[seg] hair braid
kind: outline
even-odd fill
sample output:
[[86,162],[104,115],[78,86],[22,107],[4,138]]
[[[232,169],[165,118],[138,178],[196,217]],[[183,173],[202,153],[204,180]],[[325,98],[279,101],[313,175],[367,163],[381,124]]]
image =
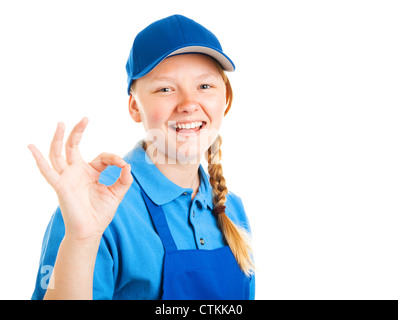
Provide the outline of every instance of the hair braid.
[[225,211],[226,196],[228,191],[223,173],[222,166],[220,162],[221,158],[221,151],[220,147],[222,142],[221,136],[219,135],[207,152],[208,170],[210,177],[210,183],[213,188],[213,203],[214,207],[213,212],[217,217],[219,227],[223,234],[225,240],[229,246],[236,259],[238,264],[243,272],[248,276],[252,274],[254,269],[254,265],[252,259],[252,252],[249,240],[248,232],[241,227],[236,226],[226,214]]

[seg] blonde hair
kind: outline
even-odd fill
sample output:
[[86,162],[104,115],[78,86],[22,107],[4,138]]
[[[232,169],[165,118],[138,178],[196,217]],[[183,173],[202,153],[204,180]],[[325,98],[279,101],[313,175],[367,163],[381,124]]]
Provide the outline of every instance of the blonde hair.
[[[220,162],[222,153],[221,152],[221,148],[222,140],[220,134],[207,151],[208,171],[210,178],[210,183],[213,189],[213,213],[217,216],[217,220],[219,227],[223,234],[225,240],[229,246],[241,270],[248,276],[254,273],[254,264],[252,258],[252,251],[250,243],[250,238],[248,232],[242,227],[237,225],[226,215],[225,211],[226,195],[228,194],[228,190],[223,173],[222,166]],[[227,114],[231,107],[233,98],[232,88],[229,80],[221,66],[217,62],[217,66],[226,86],[226,105],[227,107],[224,113],[224,117]]]

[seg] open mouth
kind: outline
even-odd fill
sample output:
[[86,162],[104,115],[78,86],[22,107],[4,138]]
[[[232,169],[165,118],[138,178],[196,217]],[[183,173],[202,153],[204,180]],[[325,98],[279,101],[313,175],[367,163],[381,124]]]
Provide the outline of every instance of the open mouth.
[[194,121],[196,122],[179,123],[175,123],[171,125],[172,128],[178,132],[176,133],[193,133],[198,132],[203,128],[205,127],[206,123],[207,122],[201,121]]

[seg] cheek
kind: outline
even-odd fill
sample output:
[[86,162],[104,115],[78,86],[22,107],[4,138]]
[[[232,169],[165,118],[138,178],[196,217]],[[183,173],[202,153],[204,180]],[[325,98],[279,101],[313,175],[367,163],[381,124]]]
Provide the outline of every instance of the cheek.
[[166,109],[159,106],[158,107],[154,107],[150,109],[145,110],[146,117],[146,121],[148,128],[155,128],[166,123],[169,117],[169,114]]
[[219,99],[214,99],[213,103],[208,105],[207,112],[211,119],[212,119],[213,125],[219,127],[221,124],[222,120],[224,116],[224,111],[226,107],[225,99],[221,98],[217,98]]
[[166,112],[160,107],[156,108],[155,108],[152,113],[152,121],[155,123],[164,123],[165,119],[167,119],[166,114]]

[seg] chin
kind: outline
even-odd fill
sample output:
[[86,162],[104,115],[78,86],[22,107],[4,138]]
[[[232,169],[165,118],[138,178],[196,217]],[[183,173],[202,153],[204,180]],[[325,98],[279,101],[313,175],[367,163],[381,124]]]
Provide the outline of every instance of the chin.
[[199,143],[200,140],[193,139],[185,142],[178,141],[177,144],[170,145],[168,149],[168,157],[170,160],[173,159],[174,163],[185,164],[196,164],[200,163],[200,161],[207,148]]
[[201,134],[195,135],[183,136],[169,131],[167,137],[160,130],[156,131],[152,131],[152,136],[147,136],[147,140],[151,141],[146,150],[148,154],[154,163],[165,164],[198,164],[205,153],[215,140],[218,134],[218,130],[211,130],[207,129],[202,131]]

